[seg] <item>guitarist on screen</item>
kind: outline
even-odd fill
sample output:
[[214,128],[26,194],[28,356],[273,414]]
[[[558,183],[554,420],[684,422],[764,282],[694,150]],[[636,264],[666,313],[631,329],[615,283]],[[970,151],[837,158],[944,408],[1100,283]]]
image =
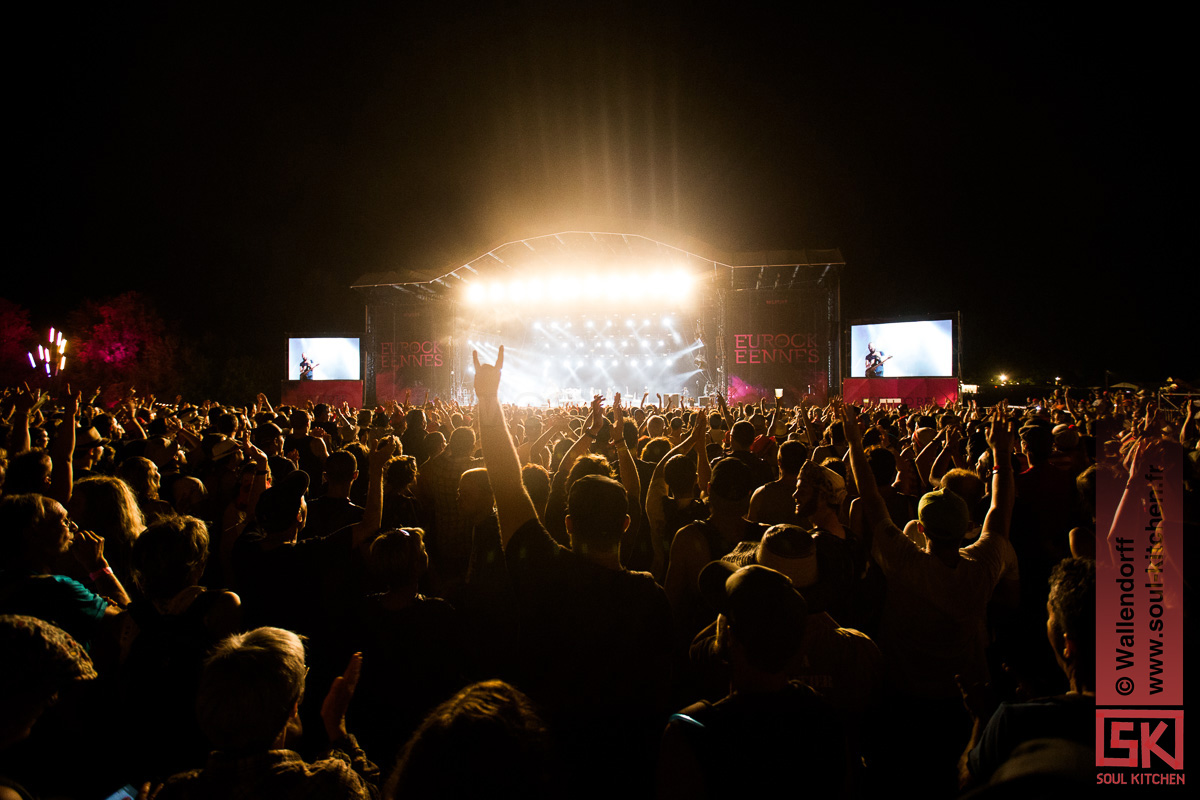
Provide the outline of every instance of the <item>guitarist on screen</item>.
[[308,359],[306,353],[301,353],[302,359],[300,363],[300,380],[313,380],[314,376],[314,370],[319,364],[314,363]]
[[890,359],[894,356],[888,356],[885,358],[882,351],[876,351],[874,343],[868,343],[868,353],[865,359],[865,374],[867,378],[883,377],[883,364]]

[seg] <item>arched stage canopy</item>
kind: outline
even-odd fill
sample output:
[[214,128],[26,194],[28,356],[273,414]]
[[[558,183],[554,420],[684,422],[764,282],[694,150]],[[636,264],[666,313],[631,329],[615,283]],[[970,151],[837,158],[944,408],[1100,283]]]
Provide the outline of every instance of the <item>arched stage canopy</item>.
[[367,328],[364,346],[364,392],[369,403],[400,398],[406,389],[427,389],[433,394],[467,400],[470,394],[470,350],[477,349],[485,356],[499,344],[506,345],[506,381],[515,384],[510,401],[533,404],[579,399],[590,392],[640,394],[642,390],[704,397],[719,390],[736,399],[756,399],[782,388],[793,402],[806,392],[822,396],[839,381],[839,285],[843,258],[837,249],[766,252],[723,253],[702,242],[628,223],[599,230],[565,230],[502,242],[454,267],[394,270],[363,275],[351,285],[367,296]]

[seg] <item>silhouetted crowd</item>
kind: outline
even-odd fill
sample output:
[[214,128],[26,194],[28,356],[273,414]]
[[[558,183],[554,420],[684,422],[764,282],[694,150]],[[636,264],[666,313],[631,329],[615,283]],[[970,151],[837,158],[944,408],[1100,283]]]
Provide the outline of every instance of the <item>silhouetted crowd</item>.
[[1107,523],[1097,524],[1097,475],[1108,469],[1139,499],[1145,462],[1180,459],[1185,520],[1196,519],[1197,408],[1161,405],[1151,396],[1060,390],[1023,407],[843,405],[837,398],[787,407],[780,399],[671,408],[619,396],[561,408],[514,407],[499,402],[503,349],[496,365],[475,363],[475,405],[410,399],[374,408],[272,406],[264,394],[248,407],[130,397],[120,401],[12,387],[0,401],[0,695],[0,798],[473,798],[478,797],[876,797],[903,785],[916,796],[1003,795],[1090,786],[1095,782],[1095,559],[1110,549]]

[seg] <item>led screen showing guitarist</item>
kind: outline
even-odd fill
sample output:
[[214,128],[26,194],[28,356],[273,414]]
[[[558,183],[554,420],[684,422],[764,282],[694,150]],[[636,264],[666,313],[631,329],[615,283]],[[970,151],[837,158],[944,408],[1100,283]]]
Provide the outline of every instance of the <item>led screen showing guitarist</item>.
[[305,353],[302,352],[300,366],[300,380],[314,380],[314,369],[320,365],[310,360]]
[[886,356],[881,350],[877,351],[873,342],[868,343],[868,352],[865,358],[865,374],[867,378],[884,377],[883,364],[887,361],[894,357],[892,356]]

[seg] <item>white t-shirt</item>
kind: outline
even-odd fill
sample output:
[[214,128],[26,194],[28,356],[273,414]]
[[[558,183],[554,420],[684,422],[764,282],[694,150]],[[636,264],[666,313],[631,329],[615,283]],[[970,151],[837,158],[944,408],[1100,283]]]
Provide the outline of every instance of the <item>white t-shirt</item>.
[[954,675],[962,675],[968,683],[988,680],[986,656],[987,637],[986,624],[988,602],[1005,569],[1005,562],[1014,556],[1008,539],[984,532],[976,542],[959,550],[960,560],[952,568],[916,544],[889,520],[875,531],[872,554],[887,577],[888,587],[879,640],[892,680],[902,692],[929,697],[954,697],[959,694]]

